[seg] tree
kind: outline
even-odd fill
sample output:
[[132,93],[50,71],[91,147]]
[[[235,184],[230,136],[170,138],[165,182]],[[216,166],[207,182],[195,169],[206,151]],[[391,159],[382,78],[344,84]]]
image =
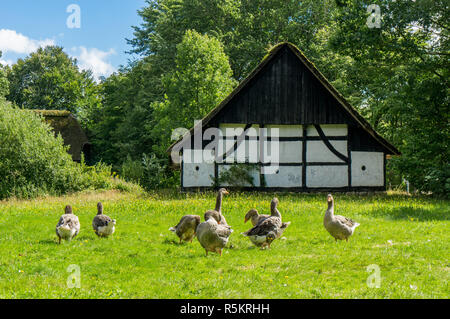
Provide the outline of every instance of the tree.
[[154,103],[155,112],[154,125],[151,133],[155,138],[159,137],[159,143],[152,149],[161,156],[165,155],[165,150],[169,146],[172,130],[179,127],[188,128],[193,126],[195,120],[200,120],[226,97],[236,85],[236,81],[232,78],[232,71],[229,64],[228,58],[224,52],[222,44],[216,38],[206,35],[202,35],[195,31],[188,30],[176,50],[176,66],[174,71],[166,75],[163,81],[166,93],[164,101]]
[[435,193],[448,194],[450,190],[449,142],[450,138],[449,111],[449,89],[448,82],[450,67],[448,58],[449,44],[449,4],[446,0],[394,1],[383,0],[374,2],[379,6],[381,15],[381,27],[370,28],[366,22],[369,16],[367,12],[368,6],[364,1],[348,1],[342,0],[338,2],[341,9],[336,16],[337,26],[333,35],[332,44],[341,54],[350,56],[353,60],[351,76],[347,79],[348,86],[362,97],[360,106],[364,111],[365,115],[378,131],[399,146],[403,156],[394,160],[391,166],[410,181],[415,188],[422,191],[431,191]]
[[193,29],[200,33],[214,36],[223,43],[225,52],[229,57],[235,80],[241,81],[256,66],[269,47],[283,41],[289,41],[300,47],[314,61],[314,50],[310,50],[311,45],[315,44],[317,31],[321,29],[331,21],[336,6],[332,0],[321,1],[311,0],[301,1],[269,0],[231,0],[227,1],[205,0],[163,0],[153,1],[147,0],[148,6],[142,9],[139,13],[143,20],[142,24],[134,28],[134,38],[128,41],[133,47],[131,52],[155,57],[157,67],[154,72],[165,73],[173,69],[177,43],[180,43],[186,30]]
[[92,112],[90,130],[90,139],[94,147],[94,156],[96,160],[101,160],[119,166],[129,155],[134,159],[140,159],[143,153],[149,151],[155,142],[149,132],[148,127],[153,118],[153,110],[149,105],[162,96],[162,92],[154,94],[154,86],[152,57],[148,57],[134,63],[130,66],[122,69],[113,74],[100,84],[101,98],[101,107]]
[[82,120],[87,119],[89,108],[96,107],[98,102],[96,85],[90,71],[80,71],[77,66],[77,61],[63,52],[63,48],[55,46],[49,46],[39,49],[24,59],[20,59],[12,67],[11,71],[8,75],[8,79],[10,83],[10,91],[6,98],[13,102],[21,108],[28,109],[44,109],[67,110],[79,115]]
[[[8,94],[9,90],[9,82],[7,78],[7,74],[8,66],[4,66],[0,64],[0,99],[2,99]],[[2,54],[1,50],[0,53],[0,59],[2,55]]]

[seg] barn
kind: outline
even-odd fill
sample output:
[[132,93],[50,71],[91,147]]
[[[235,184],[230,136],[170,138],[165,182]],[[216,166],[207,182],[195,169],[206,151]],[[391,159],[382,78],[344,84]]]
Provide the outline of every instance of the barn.
[[[281,43],[274,47],[262,61],[236,89],[204,118],[199,121],[168,149],[172,163],[181,169],[181,189],[188,190],[227,186],[238,186],[245,189],[260,190],[286,190],[300,192],[327,191],[382,191],[386,189],[386,156],[401,155],[396,148],[377,133],[370,125],[327,80],[296,46],[290,43]],[[238,166],[245,169],[234,169],[236,174],[247,174],[252,179],[244,178],[234,183],[221,178]]]
[[63,139],[65,145],[69,147],[68,153],[72,156],[73,161],[80,162],[83,153],[86,161],[89,161],[91,150],[91,146],[86,135],[77,119],[69,111],[57,110],[33,110],[42,116],[47,124],[51,126],[56,136],[59,133]]

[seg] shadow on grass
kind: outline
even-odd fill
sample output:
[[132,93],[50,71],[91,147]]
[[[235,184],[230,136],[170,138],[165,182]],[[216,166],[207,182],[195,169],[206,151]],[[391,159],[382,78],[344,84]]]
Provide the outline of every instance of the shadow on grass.
[[58,244],[58,240],[56,238],[54,239],[49,239],[41,240],[37,243],[44,245],[53,245]]
[[398,207],[400,208],[384,209],[376,209],[371,211],[370,215],[374,217],[382,217],[394,220],[407,220],[423,222],[424,221],[450,221],[450,210],[442,207],[437,207],[434,209],[428,209],[408,207]]
[[183,241],[180,244],[180,241],[175,239],[169,239],[165,238],[162,243],[168,245],[184,246],[190,243],[187,243]]

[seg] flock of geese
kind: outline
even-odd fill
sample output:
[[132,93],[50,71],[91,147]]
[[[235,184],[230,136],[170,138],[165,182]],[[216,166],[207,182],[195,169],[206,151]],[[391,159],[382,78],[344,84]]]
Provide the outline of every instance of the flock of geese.
[[[226,221],[224,216],[221,211],[223,195],[229,194],[225,188],[221,188],[218,192],[215,209],[205,212],[204,217],[205,222],[201,222],[201,217],[197,215],[187,215],[183,216],[177,225],[169,229],[179,237],[180,243],[183,241],[190,242],[196,237],[203,248],[208,256],[208,252],[214,252],[222,255],[223,250],[227,244],[230,236],[233,231]],[[251,209],[245,216],[244,223],[250,220],[253,226],[247,231],[241,234],[248,237],[253,244],[261,249],[270,248],[271,243],[276,239],[280,238],[285,230],[290,224],[290,222],[282,222],[282,217],[277,207],[279,202],[278,198],[273,198],[271,202],[271,215],[260,215],[256,209]],[[338,215],[334,215],[334,199],[330,193],[327,198],[328,208],[325,213],[323,224],[325,228],[335,240],[347,240],[352,235],[354,231],[360,224],[348,218]],[[80,232],[80,224],[77,216],[73,214],[71,206],[69,204],[65,209],[65,214],[61,216],[56,228],[56,233],[61,244],[61,239],[70,241]],[[114,233],[116,221],[103,214],[103,208],[102,203],[98,203],[97,208],[98,212],[94,218],[92,224],[93,229],[99,237],[108,237]]]

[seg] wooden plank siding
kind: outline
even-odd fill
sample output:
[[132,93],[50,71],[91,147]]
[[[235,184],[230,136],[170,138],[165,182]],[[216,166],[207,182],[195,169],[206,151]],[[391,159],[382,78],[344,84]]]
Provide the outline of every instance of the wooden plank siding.
[[293,53],[289,48],[285,47],[280,49],[279,54],[266,65],[252,80],[248,85],[231,99],[226,108],[222,109],[207,126],[217,126],[221,123],[234,123],[238,124],[251,123],[268,125],[273,124],[311,125],[316,124],[345,124],[356,126],[356,122],[346,113],[335,99]]

